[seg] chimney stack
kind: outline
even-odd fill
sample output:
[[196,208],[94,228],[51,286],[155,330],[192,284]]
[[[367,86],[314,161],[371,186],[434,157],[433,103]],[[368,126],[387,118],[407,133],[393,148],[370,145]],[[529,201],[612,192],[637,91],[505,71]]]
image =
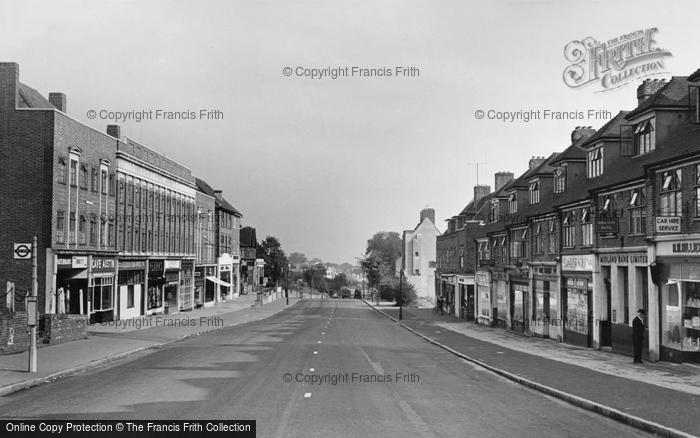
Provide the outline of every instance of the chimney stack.
[[120,125],[107,125],[107,129],[106,133],[111,136],[120,139],[121,137]]
[[477,185],[475,186],[474,187],[474,202],[475,204],[481,199],[489,194],[490,192],[491,187],[488,185]]
[[546,157],[537,156],[533,156],[529,161],[529,169],[532,169],[538,166],[546,160]]
[[580,142],[578,141],[583,141],[591,137],[591,136],[597,131],[590,126],[578,126],[571,132],[571,143],[574,144]]
[[424,208],[420,213],[420,222],[418,223],[422,223],[425,218],[426,218],[430,219],[433,224],[435,224],[435,210],[432,208]]
[[498,191],[499,190],[505,185],[514,179],[514,174],[511,172],[497,172],[495,175],[495,187],[494,192]]
[[49,95],[49,102],[58,110],[64,113],[68,112],[67,111],[67,99],[65,93],[55,92],[51,92]]
[[0,65],[0,110],[16,110],[19,81],[19,67],[17,63],[11,62],[2,62]]
[[640,105],[646,100],[653,95],[659,90],[669,83],[664,79],[645,79],[642,83],[637,90],[638,105]]

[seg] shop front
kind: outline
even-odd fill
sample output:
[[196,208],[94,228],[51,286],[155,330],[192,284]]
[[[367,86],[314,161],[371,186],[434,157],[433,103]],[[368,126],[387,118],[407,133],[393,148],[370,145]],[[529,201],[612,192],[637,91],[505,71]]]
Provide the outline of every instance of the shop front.
[[164,295],[165,313],[179,313],[179,288],[180,282],[181,260],[171,260],[164,260],[164,275],[165,279],[164,288]]
[[235,293],[233,283],[232,284],[234,270],[233,267],[233,258],[228,254],[226,253],[218,258],[218,279],[220,280],[218,284],[220,300],[225,301],[232,298],[234,293]]
[[655,269],[658,273],[658,281],[660,292],[660,359],[678,363],[685,362],[700,363],[700,235],[692,235],[685,239],[676,239],[656,243],[656,262]]
[[116,317],[115,307],[114,284],[116,269],[116,260],[113,258],[106,258],[90,256],[90,266],[88,274],[89,286],[88,294],[90,301],[89,305],[90,311],[90,323],[100,323],[114,320]]
[[475,300],[476,302],[474,280],[473,276],[456,275],[457,289],[457,316],[461,319],[468,321],[475,321]]
[[593,320],[592,307],[592,300],[593,288],[592,275],[594,260],[594,254],[581,254],[579,255],[562,255],[562,263],[561,296],[563,316],[563,341],[570,344],[590,348],[592,344],[592,324]]
[[529,333],[530,325],[530,292],[528,271],[524,270],[514,270],[509,272],[510,294],[510,316],[511,322],[510,326],[511,330],[521,333]]
[[146,315],[161,313],[164,311],[164,292],[166,280],[165,278],[164,263],[164,259],[152,259],[148,261],[148,273],[147,278],[148,282],[146,298]]
[[492,309],[493,305],[492,301],[490,273],[487,271],[476,271],[475,280],[477,291],[477,309],[478,307],[477,323],[484,325],[490,325],[493,323],[492,314]]
[[[610,346],[614,352],[633,357],[632,333],[632,322],[636,314],[637,309],[643,309],[648,313],[649,309],[648,300],[649,293],[647,249],[643,251],[620,251],[600,253],[598,258],[602,283],[598,282],[602,287],[594,290],[600,303],[594,329],[598,328],[600,332],[600,347]],[[648,357],[648,333],[645,333],[645,340],[643,356]]]
[[118,265],[117,285],[118,293],[117,305],[118,309],[117,319],[127,319],[137,317],[144,314],[145,294],[146,264],[146,260],[119,260]]
[[531,330],[534,336],[558,340],[562,337],[560,320],[561,321],[558,290],[559,280],[555,266],[549,266],[542,265],[533,268],[533,295],[532,304],[533,306]]
[[508,285],[505,273],[502,271],[492,271],[491,276],[491,290],[495,292],[496,298],[496,305],[494,314],[492,317],[495,321],[496,325],[502,328],[510,328],[510,322],[509,299]]
[[195,306],[194,289],[194,259],[186,259],[181,261],[181,266],[179,290],[179,311],[188,310],[193,310]]
[[56,279],[54,293],[48,297],[49,302],[47,313],[56,313],[60,314],[64,313],[73,314],[90,315],[88,288],[88,256],[80,256],[58,255],[56,259]]
[[201,266],[196,266],[194,275],[195,295],[196,306],[199,307],[206,306],[206,307],[214,305],[217,285],[214,281],[209,281],[210,278],[216,278],[216,265],[203,265]]

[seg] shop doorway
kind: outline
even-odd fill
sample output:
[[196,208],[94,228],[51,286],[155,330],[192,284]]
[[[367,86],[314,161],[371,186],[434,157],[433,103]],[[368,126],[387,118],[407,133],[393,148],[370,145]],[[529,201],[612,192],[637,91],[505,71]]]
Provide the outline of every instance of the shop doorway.
[[474,285],[466,285],[466,321],[475,321],[475,292]]
[[605,302],[606,304],[605,319],[599,322],[601,331],[600,336],[601,347],[612,347],[612,296],[610,275],[611,269],[609,266],[601,266],[601,272],[605,288]]

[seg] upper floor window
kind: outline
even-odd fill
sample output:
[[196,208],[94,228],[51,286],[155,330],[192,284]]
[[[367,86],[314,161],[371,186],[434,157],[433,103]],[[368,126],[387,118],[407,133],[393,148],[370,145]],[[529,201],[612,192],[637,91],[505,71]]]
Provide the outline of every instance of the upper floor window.
[[633,155],[638,155],[647,153],[655,149],[655,119],[651,119],[645,120],[634,126],[633,149]]
[[529,187],[530,201],[530,205],[533,205],[539,203],[540,197],[540,185],[539,181],[536,181],[531,183]]
[[517,229],[511,231],[511,258],[523,258],[527,257],[528,253],[528,229],[527,228],[523,229]]
[[689,89],[689,119],[691,123],[696,124],[700,124],[700,85],[691,85]]
[[700,217],[700,164],[695,165],[695,186],[696,184],[695,191],[695,217]]
[[660,181],[659,206],[659,214],[662,216],[678,216],[682,215],[682,193],[681,189],[682,177],[682,172],[680,168],[663,172]]
[[65,184],[66,182],[67,174],[67,170],[66,159],[62,157],[58,157],[57,179],[58,182]]
[[554,174],[554,193],[563,193],[566,189],[566,167],[562,166],[555,169]]
[[490,207],[489,218],[490,222],[494,222],[498,221],[499,217],[499,201],[496,199],[491,202]]
[[571,212],[566,212],[563,217],[563,247],[571,247],[575,246],[575,225],[573,217]]
[[590,208],[583,208],[581,211],[581,242],[582,246],[589,246],[593,244],[593,225],[590,216]]
[[511,193],[509,196],[508,200],[509,204],[509,212],[510,214],[517,213],[517,205],[518,207],[517,200],[517,193]]
[[600,210],[601,214],[607,216],[613,216],[615,213],[615,204],[614,199],[612,195],[609,195],[601,197]]
[[56,216],[56,243],[65,243],[65,211],[57,211]]
[[548,252],[548,238],[547,238],[549,227],[545,221],[537,221],[534,226],[534,243],[533,252],[537,254],[544,254]]
[[81,188],[85,190],[87,190],[88,186],[88,166],[84,164],[80,164],[80,179],[79,183]]
[[646,234],[646,195],[644,186],[630,191],[629,218],[629,234]]
[[491,259],[491,255],[490,251],[489,242],[488,240],[484,241],[480,241],[478,245],[478,256],[480,261],[486,261]]
[[107,194],[108,188],[108,174],[107,170],[103,169],[101,171],[101,193],[103,194]]
[[593,178],[603,174],[603,165],[604,151],[602,146],[600,146],[588,152],[587,159],[587,174],[588,178]]
[[78,174],[77,176],[78,168],[78,162],[75,160],[70,159],[70,184],[73,186],[77,186],[77,182]]
[[116,174],[112,173],[110,174],[109,175],[109,195],[111,196],[115,196],[116,188],[115,179],[115,175]]
[[90,185],[91,187],[91,191],[96,192],[98,192],[98,171],[96,168],[92,168],[91,171],[91,181]]

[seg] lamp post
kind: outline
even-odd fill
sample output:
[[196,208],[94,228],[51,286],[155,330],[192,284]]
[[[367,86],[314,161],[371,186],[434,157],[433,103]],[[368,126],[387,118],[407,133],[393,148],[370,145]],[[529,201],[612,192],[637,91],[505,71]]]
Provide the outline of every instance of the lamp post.
[[403,283],[403,276],[404,272],[403,267],[400,271],[400,279],[399,300],[399,320],[402,320],[403,314],[403,309],[402,311],[403,303],[403,298],[404,300],[402,287]]
[[285,289],[286,305],[289,305],[289,291],[288,274],[291,264],[289,264],[288,263],[287,268],[285,271]]

